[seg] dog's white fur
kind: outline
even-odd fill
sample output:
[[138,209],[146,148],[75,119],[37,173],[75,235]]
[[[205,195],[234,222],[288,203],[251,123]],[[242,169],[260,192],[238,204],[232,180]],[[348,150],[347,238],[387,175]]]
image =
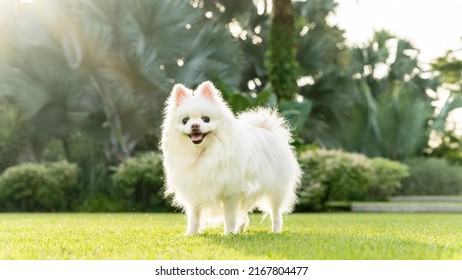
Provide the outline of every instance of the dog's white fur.
[[[296,200],[296,189],[300,181],[301,171],[290,144],[291,134],[284,119],[278,115],[276,111],[261,108],[245,112],[235,117],[218,91],[210,81],[201,84],[194,92],[180,84],[175,85],[166,103],[162,128],[161,148],[164,156],[163,160],[166,177],[166,195],[173,195],[175,204],[185,209],[188,220],[187,235],[199,233],[206,223],[217,218],[225,223],[225,234],[243,232],[249,223],[248,213],[256,208],[270,215],[274,232],[280,232],[282,228],[282,214],[291,211]],[[193,132],[193,125],[200,127],[200,133],[208,133],[200,144],[194,144],[189,135]]]

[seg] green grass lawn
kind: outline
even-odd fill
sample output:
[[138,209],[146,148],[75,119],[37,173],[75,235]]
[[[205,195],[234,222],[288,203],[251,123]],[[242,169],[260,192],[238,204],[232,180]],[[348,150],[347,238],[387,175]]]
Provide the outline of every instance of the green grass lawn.
[[176,214],[0,214],[0,259],[462,259],[462,214],[357,214],[345,213],[343,214],[294,214],[286,216],[283,232],[279,234],[271,233],[269,218],[260,224],[261,215],[252,215],[252,221],[247,232],[233,236],[222,236],[222,228],[209,229],[199,236],[183,237],[186,224],[184,215]]

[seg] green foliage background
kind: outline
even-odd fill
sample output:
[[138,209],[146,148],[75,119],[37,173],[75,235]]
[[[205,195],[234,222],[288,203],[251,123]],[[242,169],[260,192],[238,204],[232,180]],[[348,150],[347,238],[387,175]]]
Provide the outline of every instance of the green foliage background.
[[[76,200],[60,205],[37,204],[33,208],[55,211],[66,209],[78,211],[119,211],[126,208],[147,211],[165,207],[159,201],[161,171],[149,156],[131,157],[157,151],[164,102],[174,83],[182,83],[192,88],[205,80],[213,80],[235,112],[255,106],[277,107],[293,126],[295,137],[294,145],[300,153],[312,146],[407,162],[416,157],[429,156],[450,159],[450,165],[461,164],[460,138],[447,121],[454,110],[462,106],[460,93],[462,65],[457,57],[457,50],[449,51],[429,67],[418,60],[419,50],[408,41],[382,30],[371,34],[371,40],[360,47],[346,44],[343,30],[327,19],[335,15],[337,3],[333,0],[287,1],[275,0],[279,5],[265,1],[226,0],[208,1],[37,0],[30,3],[17,0],[0,1],[0,172],[9,179],[15,167],[35,174],[51,190],[55,187],[47,177],[57,175],[55,180],[64,181],[58,174],[46,171],[47,162],[67,162],[78,169],[75,186],[70,187],[72,180],[57,189],[56,197],[70,195]],[[392,183],[382,179],[368,195],[377,199],[387,198],[398,185],[394,179]],[[388,178],[401,178],[405,173],[393,163],[375,162],[386,170],[392,170]],[[442,107],[434,107],[439,88],[447,88],[451,93]],[[12,203],[5,207],[32,211],[29,206],[22,205],[5,189],[5,195]],[[276,14],[289,10],[291,15],[282,22]],[[335,187],[334,196],[345,198],[341,187]],[[415,181],[403,181],[403,191],[415,188],[404,185]],[[358,183],[355,191],[363,192],[363,183]],[[38,185],[23,186],[18,188],[39,189]],[[148,164],[156,165],[149,173]],[[423,187],[416,187],[415,194],[420,192]],[[459,189],[455,187],[451,193],[457,194]]]

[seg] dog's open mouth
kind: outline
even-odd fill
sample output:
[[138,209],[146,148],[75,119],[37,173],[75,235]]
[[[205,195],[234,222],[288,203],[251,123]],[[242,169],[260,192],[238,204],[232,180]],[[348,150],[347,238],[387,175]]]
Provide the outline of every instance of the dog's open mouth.
[[189,136],[193,143],[195,144],[199,144],[204,140],[207,135],[207,133],[204,133],[194,132],[189,135]]

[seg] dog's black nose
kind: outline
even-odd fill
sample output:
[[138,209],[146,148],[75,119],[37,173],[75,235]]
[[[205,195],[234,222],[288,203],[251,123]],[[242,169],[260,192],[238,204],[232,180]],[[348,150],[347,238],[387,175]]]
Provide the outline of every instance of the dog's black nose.
[[191,127],[192,130],[199,130],[200,129],[200,125],[198,124],[192,124]]

